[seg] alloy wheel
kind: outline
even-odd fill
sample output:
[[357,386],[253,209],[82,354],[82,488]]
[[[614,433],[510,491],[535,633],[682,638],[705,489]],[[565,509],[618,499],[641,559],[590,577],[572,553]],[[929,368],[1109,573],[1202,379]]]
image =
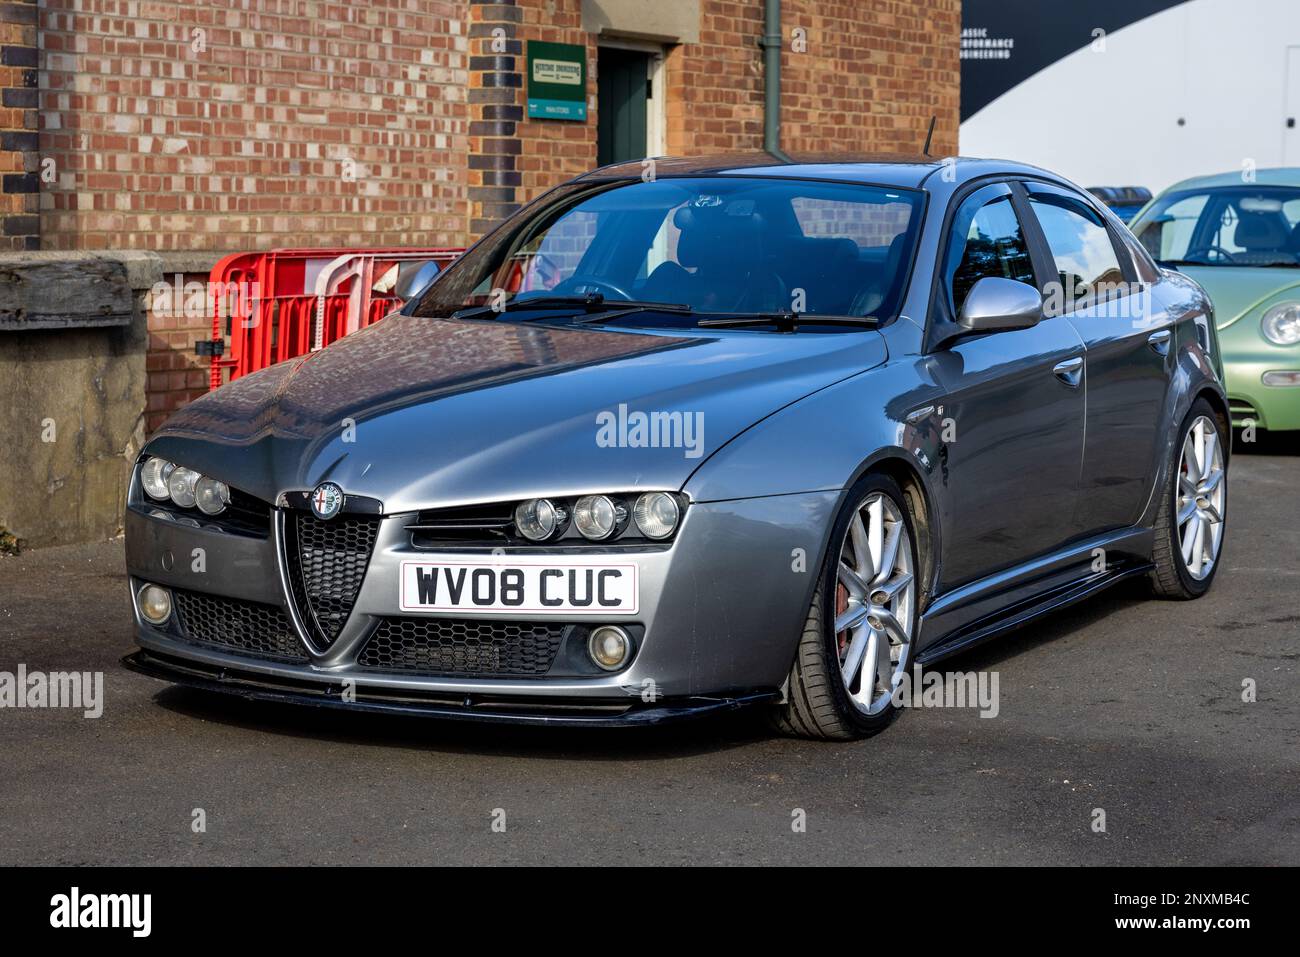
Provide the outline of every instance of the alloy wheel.
[[1209,575],[1218,557],[1223,535],[1226,494],[1226,478],[1221,444],[1216,426],[1207,416],[1199,416],[1193,423],[1183,443],[1175,502],[1176,525],[1183,566],[1191,577],[1199,581]]
[[857,710],[873,716],[888,708],[895,679],[908,665],[915,606],[915,579],[910,539],[901,508],[882,492],[870,494],[853,513],[841,545],[837,570],[834,631],[843,683]]

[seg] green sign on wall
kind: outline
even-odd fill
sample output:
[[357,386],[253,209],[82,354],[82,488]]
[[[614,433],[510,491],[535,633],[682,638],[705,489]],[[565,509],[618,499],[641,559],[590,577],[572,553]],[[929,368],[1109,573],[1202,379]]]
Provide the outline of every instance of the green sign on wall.
[[528,117],[536,119],[552,119],[585,121],[587,117],[586,78],[586,48],[582,45],[527,41],[527,89]]

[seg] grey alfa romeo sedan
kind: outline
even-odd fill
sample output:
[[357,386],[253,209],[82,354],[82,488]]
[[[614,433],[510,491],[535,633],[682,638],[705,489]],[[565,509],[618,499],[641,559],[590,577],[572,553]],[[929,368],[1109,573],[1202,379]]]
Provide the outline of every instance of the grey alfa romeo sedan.
[[1197,599],[1211,587],[1223,548],[1230,429],[1210,302],[1195,281],[1158,267],[1122,224],[1086,192],[1045,170],[1003,161],[901,157],[782,162],[755,157],[640,162],[595,170],[544,194],[486,236],[391,316],[320,351],[236,380],[182,409],[146,444],[130,479],[125,538],[139,648],[124,661],[135,671],[177,683],[259,699],[488,721],[628,726],[757,705],[786,733],[845,740],[880,731],[902,705],[895,689],[912,670],[1137,575],[1161,598]]

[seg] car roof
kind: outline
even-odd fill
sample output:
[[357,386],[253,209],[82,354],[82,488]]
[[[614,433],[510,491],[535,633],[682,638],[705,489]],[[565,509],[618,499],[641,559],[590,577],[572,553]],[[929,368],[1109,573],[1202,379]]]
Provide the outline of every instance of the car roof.
[[[964,157],[936,157],[919,154],[867,154],[795,155],[786,160],[762,152],[692,157],[658,157],[653,159],[656,177],[707,176],[775,176],[803,179],[864,183],[919,189],[928,177],[946,166],[951,167],[950,181],[960,182],[982,176],[1002,174],[1043,176],[1060,180],[1055,174],[1029,165],[1001,160]],[[633,160],[602,167],[583,175],[578,180],[642,179],[646,160]]]
[[1300,168],[1291,167],[1255,169],[1251,182],[1244,180],[1242,170],[1192,177],[1176,183],[1164,190],[1162,194],[1183,190],[1238,186],[1248,188],[1254,186],[1300,186]]

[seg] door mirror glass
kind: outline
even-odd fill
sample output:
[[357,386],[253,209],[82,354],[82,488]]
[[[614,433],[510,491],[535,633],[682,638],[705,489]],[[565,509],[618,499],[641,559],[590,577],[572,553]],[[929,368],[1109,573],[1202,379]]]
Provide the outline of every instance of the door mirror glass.
[[1029,328],[1037,324],[1042,317],[1042,295],[1036,287],[1027,283],[998,277],[985,277],[976,282],[965,297],[958,319],[958,324],[965,333],[990,332]]
[[394,289],[395,294],[405,302],[420,297],[442,270],[438,261],[428,260],[426,261],[403,264],[403,268],[399,269],[399,277]]

